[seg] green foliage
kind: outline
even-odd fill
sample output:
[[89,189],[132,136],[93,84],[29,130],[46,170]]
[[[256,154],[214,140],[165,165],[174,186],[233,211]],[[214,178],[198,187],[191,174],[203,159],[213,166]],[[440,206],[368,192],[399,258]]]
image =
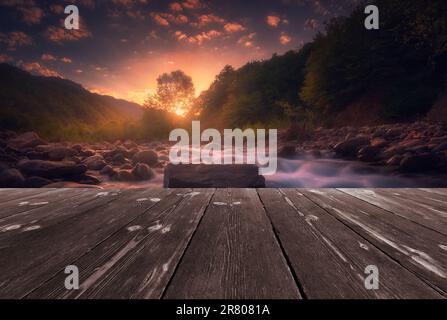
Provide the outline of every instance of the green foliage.
[[369,31],[363,28],[364,15],[363,11],[364,5],[360,6],[347,18],[333,19],[327,26],[326,34],[317,36],[315,40],[312,52],[307,63],[305,82],[300,91],[300,96],[305,103],[320,114],[321,118],[329,118],[359,96],[368,93],[380,93],[384,98],[382,116],[392,120],[409,120],[424,114],[429,110],[440,91],[443,89],[447,68],[447,2],[443,0],[424,1],[414,0],[378,0],[374,2],[380,9],[380,30]]
[[185,114],[190,107],[194,98],[195,91],[191,76],[186,75],[181,69],[170,73],[164,73],[157,78],[157,91],[154,95],[150,95],[145,102],[145,106],[149,108],[160,109],[168,112],[180,114]]
[[298,89],[301,85],[304,78],[304,66],[312,46],[308,45],[299,51],[291,51],[281,56],[275,55],[270,60],[250,62],[236,71],[230,65],[224,68],[207,91],[203,93],[196,102],[195,108],[201,111],[201,119],[207,126],[221,128],[230,127],[263,126],[269,126],[287,121],[283,108],[277,102],[284,101],[297,108],[301,107],[301,102],[298,96]]
[[104,139],[110,140],[132,134],[129,126],[140,118],[142,111],[139,105],[110,97],[93,94],[74,82],[58,78],[49,78],[33,76],[26,72],[6,64],[0,64],[0,106],[0,128],[18,131],[35,131],[45,138],[50,139],[85,141]]

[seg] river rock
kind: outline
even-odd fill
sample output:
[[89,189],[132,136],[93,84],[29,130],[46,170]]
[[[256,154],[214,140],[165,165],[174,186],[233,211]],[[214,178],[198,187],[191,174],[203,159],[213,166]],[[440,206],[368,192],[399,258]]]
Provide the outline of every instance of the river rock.
[[381,148],[376,146],[367,146],[360,149],[357,156],[358,160],[366,162],[372,162],[376,160],[380,157]]
[[288,145],[281,146],[278,150],[277,156],[285,158],[293,157],[297,154],[296,150],[296,146],[291,144],[286,144]]
[[91,189],[89,188],[96,189],[103,189],[102,187],[94,185],[82,184],[74,182],[56,182],[45,186],[47,188],[84,188]]
[[112,166],[108,165],[104,166],[100,171],[101,176],[102,175],[106,175],[111,176],[115,174],[116,173]]
[[16,169],[5,169],[7,170],[3,170],[0,174],[0,187],[8,187],[13,188],[22,187],[25,180],[22,174]]
[[147,165],[143,163],[140,163],[136,164],[132,171],[132,173],[136,179],[141,180],[149,180],[155,177],[155,174],[151,168]]
[[151,167],[156,165],[158,161],[158,154],[151,150],[144,150],[146,151],[141,151],[134,155],[133,160],[134,164],[141,163],[147,164],[147,165],[151,166]]
[[370,141],[369,137],[365,136],[361,136],[350,139],[349,139],[338,144],[334,147],[334,151],[335,151],[337,155],[346,156],[348,157],[356,155],[359,149],[364,146],[369,145]]
[[34,132],[27,132],[22,134],[21,134],[14,138],[8,141],[8,145],[10,145],[14,147],[15,148],[21,149],[28,148],[32,148],[41,145],[45,145],[48,143],[42,139]]
[[447,142],[444,142],[440,144],[433,149],[434,152],[438,152],[442,151],[447,150]]
[[91,170],[100,170],[106,166],[106,162],[105,162],[103,157],[99,155],[94,155],[96,156],[91,156],[87,158],[83,161],[87,168]]
[[258,167],[255,165],[241,164],[225,165],[181,164],[177,165],[169,164],[165,167],[164,176],[164,187],[173,188],[261,188],[265,187],[265,178],[258,174]]
[[51,180],[39,177],[31,177],[26,179],[25,180],[23,186],[23,187],[28,188],[40,188],[48,185],[52,183],[52,181]]
[[438,158],[434,154],[430,153],[425,153],[418,155],[408,155],[403,158],[400,164],[400,170],[407,172],[419,172],[430,171],[435,169],[438,162]]
[[71,156],[75,154],[73,150],[69,148],[65,147],[56,147],[49,149],[47,155],[49,160],[56,161],[60,161],[69,156]]
[[77,165],[73,162],[67,161],[56,162],[52,161],[38,160],[23,160],[18,163],[18,168],[20,171],[28,176],[37,176],[50,179],[57,178],[63,178],[82,174],[87,171],[87,167],[84,165]]
[[116,178],[119,181],[127,182],[131,181],[135,181],[136,180],[134,175],[133,174],[130,170],[121,170],[119,171],[118,172]]

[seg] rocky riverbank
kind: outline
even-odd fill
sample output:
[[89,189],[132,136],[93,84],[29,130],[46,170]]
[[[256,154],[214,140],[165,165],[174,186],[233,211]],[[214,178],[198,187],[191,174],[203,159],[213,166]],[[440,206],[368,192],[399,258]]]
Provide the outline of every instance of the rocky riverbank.
[[77,144],[65,142],[50,143],[42,139],[34,131],[18,135],[9,131],[2,131],[0,135],[0,187],[98,187],[104,181],[113,181],[133,183],[141,181],[148,181],[154,178],[157,174],[161,174],[168,161],[168,146],[160,142],[138,144],[132,141],[118,141],[114,143],[105,142],[91,144],[87,143]]
[[[161,142],[141,143],[130,141],[124,141],[93,143],[47,142],[31,131],[20,135],[10,131],[0,131],[0,187],[97,187],[115,185],[126,187],[156,181],[161,187],[162,176],[169,161],[168,155],[169,145]],[[290,133],[282,133],[290,139],[280,138],[278,156],[287,159],[296,159],[310,154],[311,158],[338,158],[346,160],[362,162],[368,165],[385,168],[390,172],[439,176],[447,173],[447,123],[416,122],[407,124],[398,124],[356,128],[352,127],[333,129],[319,129],[307,134],[306,138],[296,139]],[[212,183],[213,177],[207,177],[208,182]]]
[[374,165],[387,167],[400,173],[425,173],[430,174],[447,173],[447,123],[438,123],[421,121],[407,124],[397,124],[354,128],[356,127],[348,127],[333,129],[318,129],[308,134],[304,139],[294,140],[288,132],[283,135],[289,137],[288,142],[283,142],[278,151],[279,156],[288,158],[310,153],[313,157],[334,156],[342,159],[358,161]]

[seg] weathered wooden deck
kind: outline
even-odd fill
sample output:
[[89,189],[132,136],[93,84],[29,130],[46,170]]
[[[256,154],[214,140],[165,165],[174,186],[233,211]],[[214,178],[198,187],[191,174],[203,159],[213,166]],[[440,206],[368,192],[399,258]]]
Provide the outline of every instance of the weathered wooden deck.
[[[447,298],[447,189],[196,189],[113,190],[103,191],[88,189],[0,189],[0,298],[285,298],[290,299],[313,298]],[[66,265],[76,265],[80,272],[80,290],[67,291],[64,286]],[[365,268],[368,264],[379,267],[379,290],[367,290],[364,286]]]

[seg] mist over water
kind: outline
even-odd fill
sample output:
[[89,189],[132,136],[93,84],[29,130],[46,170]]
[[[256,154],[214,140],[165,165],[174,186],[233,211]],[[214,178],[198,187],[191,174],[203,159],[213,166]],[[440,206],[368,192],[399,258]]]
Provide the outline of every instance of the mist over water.
[[[386,167],[374,166],[355,161],[348,161],[335,158],[329,153],[318,159],[310,154],[298,156],[292,159],[278,158],[276,174],[265,176],[266,182],[266,187],[275,188],[279,187],[316,188],[405,188],[428,187],[447,187],[447,177],[439,175],[415,174],[407,175],[399,174]],[[107,180],[100,185],[105,188],[138,188],[163,187],[163,172],[156,172],[155,178],[149,181],[143,182],[120,182]],[[225,158],[223,150],[220,157]]]
[[314,188],[364,188],[368,187],[373,188],[391,188],[398,187],[402,188],[421,187],[442,187],[447,185],[446,178],[431,177],[419,175],[414,175],[408,176],[398,175],[385,168],[371,166],[361,163],[335,159],[312,159],[308,158],[302,159],[284,159],[278,158],[278,172],[274,175],[266,177],[266,187],[291,187]]

